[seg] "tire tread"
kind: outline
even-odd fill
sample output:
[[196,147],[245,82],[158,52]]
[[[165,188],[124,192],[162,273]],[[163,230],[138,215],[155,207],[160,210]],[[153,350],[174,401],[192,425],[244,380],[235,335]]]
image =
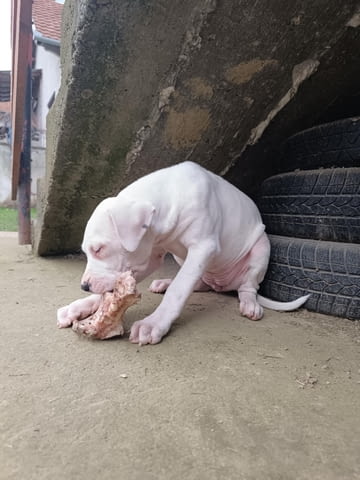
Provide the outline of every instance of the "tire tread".
[[261,186],[258,205],[268,233],[321,240],[354,243],[360,242],[360,168],[338,168],[336,169],[322,169],[281,174],[266,179]]
[[296,168],[310,169],[324,167],[343,167],[360,166],[360,117],[354,117],[316,126],[298,133],[288,138],[282,146],[282,166],[292,170]]
[[355,244],[343,244],[335,242],[325,242],[269,235],[272,248],[268,271],[262,284],[261,293],[265,295],[280,301],[288,301],[311,292],[311,296],[304,306],[309,310],[352,319],[360,319],[360,246]]

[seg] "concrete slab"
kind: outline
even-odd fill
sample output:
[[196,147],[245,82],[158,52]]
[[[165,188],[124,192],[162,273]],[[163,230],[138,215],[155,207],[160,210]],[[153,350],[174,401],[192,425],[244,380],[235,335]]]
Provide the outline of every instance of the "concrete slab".
[[[0,478],[10,480],[61,480],[65,478],[83,480],[178,480],[301,479],[352,480],[360,478],[359,444],[360,432],[360,332],[359,323],[300,311],[288,315],[267,311],[262,322],[252,322],[239,316],[236,298],[231,295],[195,293],[168,337],[160,345],[143,347],[130,344],[125,337],[101,342],[80,338],[70,329],[58,330],[55,323],[56,308],[80,296],[79,281],[84,262],[77,257],[45,259],[33,256],[29,248],[17,246],[15,237],[0,235],[1,334],[0,339],[1,383],[0,408]],[[128,311],[127,323],[146,315],[158,304],[160,297],[145,291],[149,281],[139,285],[143,293],[142,301]],[[173,270],[173,264],[166,264],[163,274]]]
[[[327,118],[327,109],[335,103],[356,105],[358,90],[359,64],[357,55],[360,35],[357,0],[336,1],[332,0],[293,2],[279,0],[275,3],[258,3],[251,0],[236,1],[196,0],[173,1],[170,9],[164,0],[155,0],[149,3],[126,0],[69,0],[64,4],[63,31],[61,50],[62,82],[55,102],[48,115],[46,174],[39,191],[37,224],[34,233],[34,249],[40,255],[62,254],[76,251],[80,246],[84,226],[93,209],[103,198],[117,193],[132,181],[149,172],[187,159],[200,163],[216,173],[227,174],[232,182],[248,193],[255,194],[260,181],[276,171],[279,144],[299,127],[311,126],[320,118]],[[271,125],[271,137],[250,158],[242,156],[246,150],[256,146]],[[350,95],[348,102],[342,100],[344,95]]]

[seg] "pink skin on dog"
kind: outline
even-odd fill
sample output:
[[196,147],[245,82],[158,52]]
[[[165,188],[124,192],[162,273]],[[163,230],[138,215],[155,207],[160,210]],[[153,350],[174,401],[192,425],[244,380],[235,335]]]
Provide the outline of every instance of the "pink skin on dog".
[[[259,320],[263,314],[263,306],[280,310],[293,310],[303,304],[308,296],[286,303],[272,301],[258,295],[257,291],[268,266],[270,247],[258,209],[252,200],[224,179],[191,162],[185,162],[175,166],[163,169],[141,178],[124,189],[118,196],[106,199],[99,204],[88,221],[85,231],[82,247],[87,256],[87,265],[81,281],[84,290],[99,294],[112,290],[119,272],[131,270],[138,283],[161,266],[166,253],[170,252],[181,267],[174,279],[154,280],[149,289],[154,292],[166,292],[160,304],[154,312],[144,319],[134,323],[131,330],[130,340],[137,344],[157,344],[169,330],[173,322],[179,315],[189,295],[195,290],[238,291],[241,314],[253,320]],[[86,298],[77,305],[78,310],[91,310],[94,297],[87,302]],[[67,323],[71,321],[71,316],[65,317],[60,322]]]

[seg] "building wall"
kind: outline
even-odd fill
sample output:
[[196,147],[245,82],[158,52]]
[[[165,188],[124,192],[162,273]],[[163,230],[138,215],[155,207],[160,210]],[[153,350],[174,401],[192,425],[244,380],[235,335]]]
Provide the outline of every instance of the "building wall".
[[[36,203],[37,189],[38,179],[43,178],[45,174],[46,121],[49,110],[48,103],[54,93],[58,91],[60,84],[60,63],[59,48],[49,46],[42,44],[36,44],[36,58],[34,69],[42,71],[38,95],[38,103],[32,117],[32,141],[31,164],[31,203],[33,207]],[[5,139],[0,142],[0,205],[16,205],[11,199],[11,155],[9,143]]]
[[58,91],[60,84],[60,63],[59,48],[53,47],[43,44],[38,43],[36,46],[36,58],[34,68],[42,71],[40,83],[39,100],[36,110],[33,114],[33,129],[39,130],[38,131],[40,139],[35,141],[40,142],[34,146],[37,147],[46,147],[46,118],[49,110],[48,103],[54,93]]
[[38,97],[38,104],[32,116],[32,142],[31,165],[31,202],[34,206],[36,202],[38,179],[45,177],[46,149],[46,124],[49,107],[48,105],[51,98],[59,90],[61,77],[60,72],[60,53],[59,48],[39,43],[36,46],[34,70],[41,70],[41,76]]
[[10,146],[5,142],[0,142],[0,205],[8,204],[10,202],[11,192],[11,171],[10,150]]
[[[10,145],[5,142],[0,142],[0,206],[11,206],[16,204],[11,199],[11,162]],[[35,207],[37,192],[37,181],[44,176],[45,153],[45,149],[40,147],[32,147],[31,160],[31,205]]]

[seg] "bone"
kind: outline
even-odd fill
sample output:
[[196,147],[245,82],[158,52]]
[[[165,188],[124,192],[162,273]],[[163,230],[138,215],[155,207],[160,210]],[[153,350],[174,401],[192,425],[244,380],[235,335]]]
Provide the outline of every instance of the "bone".
[[124,334],[124,328],[123,323],[125,311],[131,306],[138,302],[141,296],[136,287],[136,282],[130,271],[120,274],[116,282],[113,292],[107,292],[102,295],[99,307],[95,313],[84,319],[74,321],[72,328],[75,332],[88,337],[101,340],[110,338],[116,336],[120,336]]

